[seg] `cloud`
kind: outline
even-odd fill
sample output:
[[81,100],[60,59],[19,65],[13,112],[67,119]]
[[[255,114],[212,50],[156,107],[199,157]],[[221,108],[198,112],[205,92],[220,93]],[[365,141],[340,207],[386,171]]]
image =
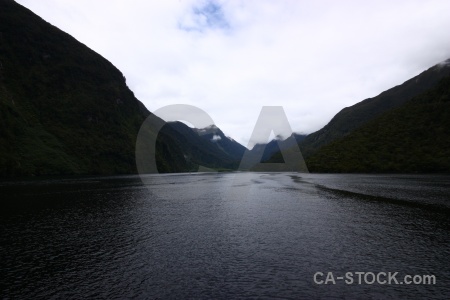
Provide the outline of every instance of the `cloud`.
[[218,141],[222,139],[219,135],[213,135],[213,137],[211,139],[212,142],[214,142]]
[[193,31],[203,32],[209,29],[220,29],[225,30],[230,28],[230,25],[228,21],[225,17],[221,4],[215,1],[207,1],[202,3],[194,5],[191,10],[186,13],[181,19],[178,24],[179,28],[188,32]]
[[429,0],[367,1],[291,1],[285,0],[207,1],[183,0],[151,1],[137,0],[133,1],[113,0],[107,2],[84,0],[17,0],[43,18],[72,35],[108,59],[124,73],[128,84],[138,98],[152,111],[169,104],[191,104],[205,110],[225,133],[246,146],[263,105],[282,105],[294,132],[310,133],[321,128],[340,110],[401,83],[435,64],[450,58],[450,42],[446,28],[450,28],[450,1]]
[[443,61],[438,64],[439,67],[445,67],[450,66],[450,59],[446,59],[448,60]]

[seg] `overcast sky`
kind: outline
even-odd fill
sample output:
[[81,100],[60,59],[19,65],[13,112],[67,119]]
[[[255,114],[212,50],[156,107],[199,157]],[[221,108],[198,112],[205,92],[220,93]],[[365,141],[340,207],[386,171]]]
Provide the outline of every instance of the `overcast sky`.
[[450,1],[405,0],[373,1],[290,1],[274,0],[214,1],[160,0],[17,0],[49,22],[70,34],[109,60],[125,74],[129,87],[151,112],[170,104],[191,104],[203,109],[226,134],[247,146],[262,105],[282,105],[294,132],[311,133],[323,127],[340,110],[401,83],[430,67],[450,57]]

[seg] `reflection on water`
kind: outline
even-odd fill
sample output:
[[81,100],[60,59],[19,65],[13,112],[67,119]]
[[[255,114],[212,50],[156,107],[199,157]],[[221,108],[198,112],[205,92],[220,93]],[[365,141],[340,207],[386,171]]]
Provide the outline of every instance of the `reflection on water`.
[[[353,298],[419,297],[431,299],[448,299],[450,295],[449,279],[450,176],[396,175],[323,175],[288,173],[211,174],[148,175],[144,186],[137,176],[24,181],[0,183],[1,203],[0,240],[1,298],[212,298],[316,298],[320,297]],[[399,272],[399,276],[410,274],[434,274],[437,279],[436,285],[347,285],[343,281],[328,285],[314,284],[313,277],[317,271],[343,275],[347,272]]]

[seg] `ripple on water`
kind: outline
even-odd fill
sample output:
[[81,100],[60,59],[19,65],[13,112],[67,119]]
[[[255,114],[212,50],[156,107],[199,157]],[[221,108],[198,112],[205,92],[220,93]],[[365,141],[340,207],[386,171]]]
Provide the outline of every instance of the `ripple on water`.
[[[449,184],[440,177],[372,176],[243,173],[239,174],[168,175],[152,177],[145,187],[137,177],[86,178],[78,180],[40,181],[0,184],[3,200],[0,240],[2,298],[288,298],[313,298],[334,296],[338,298],[391,298],[422,297],[448,300],[450,293],[448,268],[450,220],[447,211],[431,210],[419,202],[428,195],[433,199],[425,201],[427,205],[448,205]],[[438,280],[436,285],[347,285],[341,282],[329,286],[313,284],[313,274],[318,271],[334,271],[338,276],[350,271],[397,272],[401,274],[435,274]],[[411,194],[418,194],[411,200],[418,205],[406,205],[393,201],[384,201],[387,191],[394,191],[389,197],[407,202]]]

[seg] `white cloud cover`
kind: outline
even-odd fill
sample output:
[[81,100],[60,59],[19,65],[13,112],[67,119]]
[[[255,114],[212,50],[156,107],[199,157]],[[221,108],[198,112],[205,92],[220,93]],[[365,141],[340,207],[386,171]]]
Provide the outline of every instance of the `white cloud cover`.
[[211,137],[211,142],[214,142],[222,140],[220,139],[222,138],[218,135],[213,135],[212,139]]
[[450,1],[442,0],[356,1],[299,1],[267,0],[217,1],[171,0],[167,1],[125,0],[94,1],[89,0],[21,0],[17,1],[54,25],[67,32],[109,60],[123,72],[129,86],[150,111],[171,104],[191,104],[205,110],[225,133],[246,146],[263,105],[279,105],[283,106],[294,132],[310,133],[321,128],[340,110],[401,83],[428,68],[450,57],[450,39],[447,32],[450,27]]

